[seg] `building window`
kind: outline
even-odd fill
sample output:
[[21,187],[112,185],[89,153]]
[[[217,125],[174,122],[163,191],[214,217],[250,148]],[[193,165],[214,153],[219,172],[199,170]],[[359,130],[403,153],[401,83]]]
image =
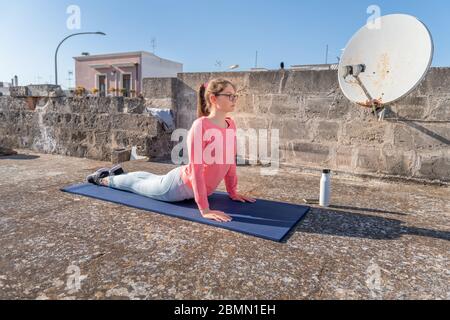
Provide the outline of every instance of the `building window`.
[[104,97],[106,96],[106,75],[99,75],[98,78],[98,84],[99,96]]
[[122,77],[122,88],[124,89],[123,92],[123,96],[128,97],[130,96],[131,84],[131,74],[123,74]]

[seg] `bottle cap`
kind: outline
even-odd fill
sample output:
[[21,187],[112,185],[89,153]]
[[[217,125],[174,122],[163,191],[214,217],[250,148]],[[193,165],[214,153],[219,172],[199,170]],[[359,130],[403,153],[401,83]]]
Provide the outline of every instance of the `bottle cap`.
[[329,174],[331,170],[329,169],[324,169],[323,172],[325,174]]

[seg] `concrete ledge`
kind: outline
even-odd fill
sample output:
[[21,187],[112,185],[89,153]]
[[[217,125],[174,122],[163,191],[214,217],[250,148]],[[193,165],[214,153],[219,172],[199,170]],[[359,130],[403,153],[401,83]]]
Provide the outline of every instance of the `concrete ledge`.
[[64,96],[64,93],[59,85],[30,85],[26,86],[9,87],[10,95],[17,98],[30,97],[51,97],[55,98]]

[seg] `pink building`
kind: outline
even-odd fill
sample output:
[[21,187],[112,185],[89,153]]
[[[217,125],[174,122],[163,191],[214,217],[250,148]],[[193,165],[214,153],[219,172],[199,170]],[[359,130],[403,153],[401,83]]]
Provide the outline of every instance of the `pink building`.
[[175,77],[183,71],[183,64],[161,58],[151,53],[143,51],[135,52],[119,53],[99,55],[93,55],[74,57],[75,61],[75,74],[77,87],[83,87],[88,91],[98,90],[99,95],[103,96],[108,95],[117,95],[132,96],[141,92],[142,88],[142,78]]

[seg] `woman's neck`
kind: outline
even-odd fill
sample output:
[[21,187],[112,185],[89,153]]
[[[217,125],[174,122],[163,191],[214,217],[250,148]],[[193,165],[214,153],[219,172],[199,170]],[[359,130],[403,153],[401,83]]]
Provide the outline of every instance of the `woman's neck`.
[[227,127],[227,123],[225,119],[227,117],[227,113],[222,112],[215,109],[213,109],[207,118],[211,120],[216,124],[222,127]]

